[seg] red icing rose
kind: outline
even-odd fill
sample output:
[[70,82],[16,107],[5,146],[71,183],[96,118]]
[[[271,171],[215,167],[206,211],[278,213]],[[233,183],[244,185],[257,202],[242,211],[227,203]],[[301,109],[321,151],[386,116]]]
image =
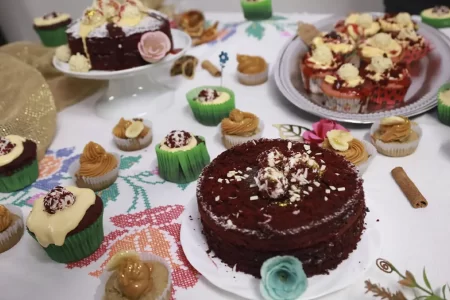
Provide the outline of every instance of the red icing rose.
[[313,130],[311,131],[307,131],[302,135],[305,141],[309,143],[322,143],[326,137],[327,132],[331,130],[340,130],[349,131],[342,126],[334,121],[326,119],[321,119],[319,122],[313,123]]

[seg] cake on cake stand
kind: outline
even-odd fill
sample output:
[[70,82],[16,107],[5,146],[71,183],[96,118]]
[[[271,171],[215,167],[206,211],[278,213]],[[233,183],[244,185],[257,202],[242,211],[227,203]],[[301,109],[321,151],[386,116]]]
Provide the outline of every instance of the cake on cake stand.
[[173,90],[163,82],[164,76],[169,77],[170,68],[175,61],[186,53],[187,50],[191,47],[192,41],[188,35],[180,30],[172,29],[171,31],[174,45],[174,49],[181,49],[177,54],[170,54],[157,63],[118,71],[98,71],[92,70],[88,72],[77,72],[71,71],[68,64],[60,61],[54,57],[53,62],[55,68],[67,75],[78,78],[96,80],[109,80],[108,88],[95,105],[96,114],[101,118],[115,120],[122,118],[120,117],[131,118],[136,117],[147,118],[164,110],[171,106],[174,101],[174,94]]

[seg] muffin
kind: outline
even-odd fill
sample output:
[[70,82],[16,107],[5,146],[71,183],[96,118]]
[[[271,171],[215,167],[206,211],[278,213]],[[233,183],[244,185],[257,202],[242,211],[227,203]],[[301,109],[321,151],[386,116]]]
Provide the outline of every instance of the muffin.
[[402,47],[398,41],[394,40],[390,34],[384,33],[378,33],[372,37],[368,38],[360,44],[358,49],[359,55],[364,62],[369,63],[373,57],[382,56],[386,56],[392,60],[395,63],[401,62],[403,58],[404,53]]
[[422,135],[422,130],[415,122],[411,122],[408,118],[399,116],[385,117],[379,122],[374,123],[371,128],[371,135],[372,143],[376,148],[378,152],[384,155],[394,157],[399,157],[408,156],[416,151]]
[[356,139],[352,136],[350,132],[345,131],[341,130],[329,130],[326,135],[327,136],[322,144],[321,143],[322,148],[330,150],[342,155],[345,159],[349,161],[357,167],[361,176],[366,170],[376,154],[376,149],[369,143]]
[[327,98],[325,105],[328,109],[341,112],[352,113],[356,113],[365,112],[366,92],[364,88],[364,84],[365,80],[361,77],[357,68],[351,64],[347,63],[341,66],[335,73],[326,76],[321,86],[322,91]]
[[151,122],[146,120],[135,118],[131,120],[126,120],[123,118],[121,118],[118,124],[114,127],[113,132],[113,138],[116,145],[120,150],[127,151],[133,151],[140,150],[145,148],[151,144],[152,140],[153,133],[151,129]]
[[331,75],[342,65],[343,61],[342,56],[334,54],[330,49],[330,48],[324,45],[317,46],[313,46],[304,56],[300,64],[302,80],[306,91],[311,93],[318,94],[322,94],[321,85],[324,79],[327,75]]
[[435,7],[424,10],[421,13],[421,18],[422,22],[427,24],[436,28],[441,28],[450,27],[450,8],[446,6],[435,6]]
[[418,25],[413,21],[410,14],[406,12],[402,12],[394,14],[386,14],[378,20],[380,24],[382,31],[388,33],[393,33],[398,32],[403,29],[407,29],[416,30],[418,29]]
[[150,253],[137,253],[133,251],[123,251],[114,255],[106,267],[107,272],[102,275],[101,280],[102,288],[104,285],[104,295],[103,300],[169,300],[171,296],[172,284],[172,280],[171,269],[168,263],[162,258]]
[[261,138],[263,130],[263,124],[257,116],[251,113],[241,111],[237,109],[233,109],[235,110],[231,111],[229,117],[222,120],[221,125],[222,140],[225,147],[229,149],[237,145],[242,144],[248,141]]
[[373,16],[367,13],[351,13],[346,19],[341,21],[337,23],[335,27],[336,31],[346,33],[356,41],[362,39],[369,37],[374,35],[380,31],[380,26],[378,22],[372,18]]
[[10,205],[0,205],[0,253],[5,252],[12,248],[19,242],[23,235],[24,231],[24,226],[22,213],[20,208]]
[[32,141],[16,135],[10,135],[5,137],[0,137],[0,192],[4,193],[13,192],[24,188],[35,182],[39,174],[37,158],[37,145]]
[[33,27],[39,36],[43,44],[48,47],[55,47],[67,44],[67,39],[66,30],[71,21],[70,15],[63,13],[59,13],[53,12],[41,17],[35,18]]
[[327,46],[330,50],[339,55],[342,55],[347,62],[352,56],[355,52],[356,47],[356,43],[348,34],[340,32],[332,31],[327,33],[323,33],[313,39],[312,44],[313,47],[317,47],[323,45]]
[[196,120],[202,124],[209,126],[216,126],[221,122],[224,117],[225,119],[235,107],[235,97],[234,92],[227,88],[216,86],[202,86],[204,87],[199,87],[192,90],[187,93],[187,99]]
[[450,126],[450,84],[444,84],[440,89],[438,93],[438,117],[441,122],[445,124]]
[[103,147],[98,144],[90,141],[84,148],[83,152],[80,157],[78,164],[75,166],[76,172],[75,171],[76,185],[81,188],[88,188],[97,191],[105,189],[114,183],[118,176],[120,165],[120,156],[117,154],[107,153]]
[[403,104],[407,92],[411,84],[411,77],[408,70],[404,64],[394,64],[390,58],[380,56],[372,58],[371,63],[361,72],[366,81],[367,88],[370,93],[368,93],[368,111],[374,111],[394,108]]
[[261,20],[268,19],[272,17],[272,0],[241,0],[241,4],[244,14],[245,19],[250,20]]
[[156,152],[159,170],[159,175],[165,180],[176,183],[188,183],[196,180],[204,167],[210,162],[210,158],[204,138],[200,136],[195,136],[187,131],[179,130],[173,130],[166,136],[160,144],[156,145]]
[[102,243],[104,237],[103,228],[103,200],[90,189],[86,189],[69,186],[67,187],[57,186],[44,196],[35,201],[31,212],[27,220],[27,230],[30,234],[42,247],[51,259],[60,263],[66,263],[75,262],[87,257],[96,251]]
[[237,71],[237,75],[238,81],[242,84],[251,86],[255,85],[259,85],[265,83],[268,79],[268,74],[269,70],[267,62],[261,57],[257,56],[239,55],[238,53],[237,58],[238,64]]
[[408,64],[414,61],[418,61],[427,55],[429,51],[429,46],[425,39],[414,30],[412,29],[403,29],[395,36],[395,40],[399,42],[402,47],[404,52],[402,61]]

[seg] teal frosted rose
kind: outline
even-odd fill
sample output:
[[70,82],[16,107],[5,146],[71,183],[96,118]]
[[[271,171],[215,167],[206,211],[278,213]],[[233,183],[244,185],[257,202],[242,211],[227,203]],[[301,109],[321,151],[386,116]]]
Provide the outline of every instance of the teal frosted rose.
[[260,291],[264,299],[269,300],[294,300],[301,296],[307,290],[307,277],[303,269],[302,264],[297,258],[290,256],[276,256],[265,261],[261,269]]

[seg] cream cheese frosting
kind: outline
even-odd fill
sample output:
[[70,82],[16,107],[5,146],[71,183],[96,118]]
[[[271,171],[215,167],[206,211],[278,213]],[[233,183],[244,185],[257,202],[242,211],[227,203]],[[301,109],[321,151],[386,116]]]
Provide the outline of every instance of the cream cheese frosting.
[[[386,76],[386,72],[390,70],[394,67],[394,65],[391,59],[381,56],[376,56],[378,57],[373,57],[370,64],[366,67],[366,70],[374,72],[374,74],[368,74],[367,77],[373,80],[378,81],[385,79],[388,74]],[[398,79],[403,77],[403,74],[400,74]],[[391,79],[395,79],[393,78],[388,78]]]
[[[31,212],[27,220],[27,227],[36,237],[37,241],[45,248],[52,244],[58,246],[63,246],[68,233],[76,228],[84,217],[88,208],[95,203],[96,197],[95,193],[91,190],[69,186],[64,189],[70,192],[75,200],[69,205],[67,205],[57,210],[52,214],[47,211],[44,202],[45,197],[41,197],[35,201]],[[53,189],[49,194],[53,192],[55,191]]]
[[80,54],[80,53],[75,54],[77,55],[72,55],[70,58],[68,63],[69,63],[70,70],[76,72],[88,72],[91,68],[90,62],[89,61],[85,56]]
[[[380,30],[380,26],[378,22],[374,21],[373,16],[367,13],[360,14],[358,13],[353,13],[355,14],[350,14],[347,18],[344,23],[346,25],[355,24],[359,26],[363,31],[363,35],[366,36],[370,36],[375,34]],[[359,35],[352,26],[349,26],[347,30],[349,34],[352,38],[357,38],[360,36]]]
[[[355,87],[360,85],[364,83],[364,79],[359,75],[359,71],[356,67],[349,63],[346,63],[339,68],[337,72],[336,72],[340,79],[344,80],[344,86],[347,87]],[[325,82],[332,84],[338,79],[334,76],[327,75],[325,78]]]
[[70,59],[71,55],[71,51],[68,45],[61,45],[63,46],[59,46],[55,51],[55,55],[58,60],[64,62],[68,62]]
[[[15,145],[12,150],[8,153],[3,155],[0,155],[0,166],[4,166],[10,163],[21,155],[24,149],[23,143],[27,140],[26,139],[20,136],[14,135],[9,135],[2,139],[6,139],[6,142],[9,142]],[[3,144],[3,142],[0,146],[1,148]]]
[[324,45],[321,45],[317,46],[313,49],[312,54],[307,60],[319,66],[328,67],[332,65],[333,63],[333,54],[329,47],[328,47]]
[[442,104],[449,106],[450,106],[450,89],[444,91],[439,94],[439,98]]
[[422,16],[435,19],[445,19],[450,18],[450,11],[449,7],[445,6],[438,6],[424,10],[421,14]]
[[354,50],[356,46],[354,40],[350,38],[346,35],[342,33],[335,32],[336,35],[339,36],[340,42],[334,41],[336,42],[328,42],[327,43],[326,38],[330,33],[323,33],[319,36],[315,37],[312,42],[312,44],[316,47],[323,45],[325,45],[333,51],[333,52],[341,54],[346,54]]
[[206,89],[201,91],[199,95],[196,99],[198,101],[203,105],[215,105],[224,103],[230,100],[231,98],[230,94],[226,92],[222,92],[211,89]]
[[160,144],[160,149],[168,152],[172,152],[187,151],[192,149],[198,145],[197,140],[194,135],[184,131],[180,130],[174,130],[168,134]]
[[53,13],[42,17],[34,18],[34,25],[40,27],[49,26],[68,21],[71,18],[69,14],[63,13]]
[[413,22],[410,14],[405,12],[403,12],[389,18],[380,18],[379,22],[380,22],[381,27],[384,31],[391,32],[395,32],[399,31],[403,28],[415,29],[416,27],[415,23]]
[[366,40],[361,46],[361,52],[364,57],[371,58],[377,56],[381,56],[386,55],[389,57],[396,57],[400,55],[402,51],[402,46],[396,41],[387,33],[379,33],[374,36]]

